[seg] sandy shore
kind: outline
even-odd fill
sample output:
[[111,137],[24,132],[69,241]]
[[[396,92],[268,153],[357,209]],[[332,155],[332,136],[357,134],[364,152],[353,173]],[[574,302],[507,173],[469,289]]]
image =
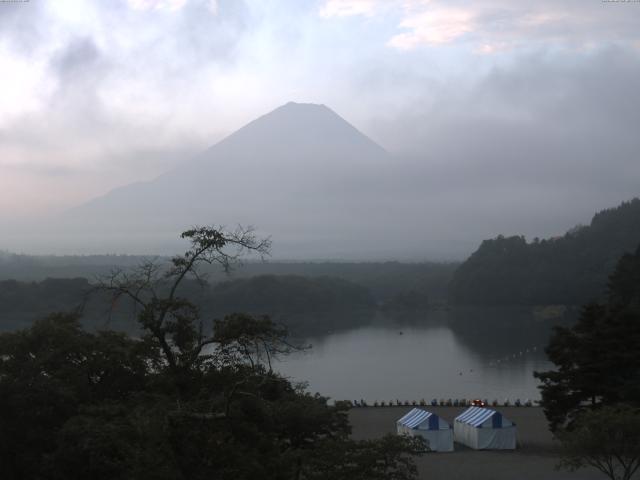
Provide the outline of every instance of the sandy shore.
[[[554,469],[558,461],[555,442],[547,427],[547,423],[541,408],[498,407],[497,409],[506,417],[516,423],[518,430],[518,449],[514,451],[475,451],[455,443],[455,451],[450,453],[429,453],[417,459],[421,479],[437,480],[441,479],[474,480],[583,480],[602,479],[606,477],[594,469],[586,469],[573,473]],[[365,439],[376,438],[388,433],[395,433],[395,421],[414,407],[353,408],[349,415],[353,430],[352,436],[356,439]],[[450,422],[465,409],[456,407],[424,407]]]

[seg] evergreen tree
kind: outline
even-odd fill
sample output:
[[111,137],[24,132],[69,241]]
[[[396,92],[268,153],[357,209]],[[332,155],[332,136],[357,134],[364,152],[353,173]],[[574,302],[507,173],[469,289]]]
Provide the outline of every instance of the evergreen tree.
[[609,299],[607,305],[591,304],[585,306],[576,325],[570,328],[556,328],[546,351],[551,361],[558,367],[554,370],[534,374],[541,380],[542,404],[553,431],[566,426],[570,428],[581,411],[602,405],[611,405],[622,403],[640,406],[640,316],[640,247],[634,255],[628,254],[622,257],[610,278]]

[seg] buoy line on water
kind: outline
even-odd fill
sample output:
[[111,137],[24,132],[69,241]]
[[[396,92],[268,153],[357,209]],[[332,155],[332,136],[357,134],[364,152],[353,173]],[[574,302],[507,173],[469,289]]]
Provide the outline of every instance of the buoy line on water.
[[472,400],[464,399],[450,399],[434,399],[428,402],[424,399],[417,401],[401,401],[397,399],[388,401],[375,401],[369,404],[365,399],[355,400],[343,400],[342,402],[349,404],[355,408],[360,408],[371,407],[375,408],[386,407],[406,407],[411,406],[430,407],[441,407],[445,406],[450,407],[469,407],[473,406],[492,407],[532,407],[540,402],[529,399],[522,401],[518,398],[512,403],[508,398],[501,402],[496,399],[490,402],[486,399],[480,401],[476,399]]
[[527,355],[527,354],[536,353],[539,351],[544,351],[544,345],[535,345],[524,349],[493,360],[489,360],[488,366],[491,367],[507,364],[512,361],[523,357]]

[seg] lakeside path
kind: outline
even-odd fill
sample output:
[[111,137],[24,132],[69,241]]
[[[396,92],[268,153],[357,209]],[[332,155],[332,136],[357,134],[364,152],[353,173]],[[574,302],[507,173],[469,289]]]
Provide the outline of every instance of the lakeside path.
[[[542,409],[537,407],[496,407],[504,416],[517,424],[518,446],[517,451],[475,451],[456,443],[454,453],[429,453],[417,459],[421,479],[436,480],[454,479],[459,480],[600,480],[607,478],[595,469],[584,469],[577,472],[558,471],[554,468],[558,461],[555,451],[556,446],[550,433]],[[395,433],[395,422],[413,407],[382,407],[352,408],[349,413],[349,419],[353,428],[352,435],[353,439],[368,439],[377,438],[388,433]],[[431,411],[451,423],[466,408],[454,407],[427,406],[422,408]]]

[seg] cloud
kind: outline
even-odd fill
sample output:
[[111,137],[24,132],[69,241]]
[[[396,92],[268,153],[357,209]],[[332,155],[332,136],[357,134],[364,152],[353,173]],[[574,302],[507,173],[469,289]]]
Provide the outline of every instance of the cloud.
[[14,53],[29,53],[36,49],[42,48],[42,42],[52,27],[42,20],[46,17],[44,2],[37,2],[3,2],[0,5],[0,42],[6,43]]
[[327,18],[336,17],[341,17],[358,15],[371,16],[378,11],[381,3],[379,0],[328,0],[321,8],[319,12],[320,16]]
[[[113,3],[107,8],[100,4],[75,4],[60,2],[49,4],[46,10],[34,7],[7,5],[8,17],[0,17],[0,67],[4,73],[0,99],[0,128],[5,128],[0,140],[6,144],[10,133],[12,152],[17,155],[16,145],[21,143],[25,149],[39,150],[40,146],[48,148],[52,158],[68,157],[67,164],[76,164],[85,153],[85,162],[90,162],[93,154],[104,150],[141,149],[208,135],[212,142],[215,137],[211,127],[196,125],[186,111],[211,111],[211,104],[220,94],[211,92],[211,77],[223,78],[235,60],[234,50],[241,38],[246,14],[238,0],[222,2],[222,15],[211,15],[211,9],[218,6],[218,2],[190,0],[184,3],[168,2]],[[33,16],[33,29],[38,35],[38,40],[31,49],[16,48],[24,19]],[[157,9],[181,7],[170,15],[164,15]],[[66,150],[67,155],[57,155],[57,149]],[[143,10],[131,10],[135,6]]]
[[500,233],[544,236],[560,234],[577,222],[588,222],[593,212],[639,195],[640,164],[637,157],[640,150],[640,139],[635,132],[640,104],[640,96],[631,94],[640,75],[640,55],[633,48],[609,47],[590,52],[536,53],[522,56],[508,65],[497,66],[473,82],[465,82],[459,79],[423,90],[422,98],[414,94],[410,105],[405,105],[375,127],[371,135],[407,159],[403,167],[411,172],[400,191],[409,196],[407,204],[421,205],[429,222],[452,238],[485,238]]
[[126,0],[129,7],[135,10],[164,10],[175,11],[180,9],[185,6],[188,0]]
[[412,49],[419,45],[438,45],[452,42],[465,34],[474,30],[474,15],[469,11],[462,9],[438,8],[422,12],[408,16],[400,23],[400,27],[410,31],[393,36],[387,43],[391,46],[403,50]]
[[100,97],[100,90],[108,79],[113,67],[112,63],[101,51],[93,38],[84,36],[70,38],[67,43],[52,54],[49,63],[49,70],[53,75],[57,84],[49,99],[49,107],[55,109],[64,109],[67,116],[82,116],[81,123],[89,121],[102,113],[103,103]]
[[127,5],[133,10],[144,11],[161,11],[176,12],[184,8],[189,3],[198,4],[207,8],[210,13],[214,14],[218,14],[218,0],[126,0]]
[[100,53],[92,38],[87,37],[75,38],[60,52],[52,58],[52,66],[55,72],[60,76],[65,77],[69,75],[85,69],[94,67],[101,57]]
[[517,48],[528,49],[540,43],[579,49],[589,48],[595,43],[606,41],[632,45],[640,41],[640,32],[636,27],[640,17],[640,9],[631,2],[617,8],[613,3],[574,1],[559,2],[548,0],[533,2],[516,2],[504,0],[486,0],[482,2],[466,0],[448,1],[436,0],[327,0],[320,10],[320,15],[326,18],[352,16],[386,16],[400,19],[396,26],[397,32],[388,39],[388,46],[402,50],[409,50],[424,46],[441,46],[454,43],[468,44],[470,51],[485,54],[490,54]]

